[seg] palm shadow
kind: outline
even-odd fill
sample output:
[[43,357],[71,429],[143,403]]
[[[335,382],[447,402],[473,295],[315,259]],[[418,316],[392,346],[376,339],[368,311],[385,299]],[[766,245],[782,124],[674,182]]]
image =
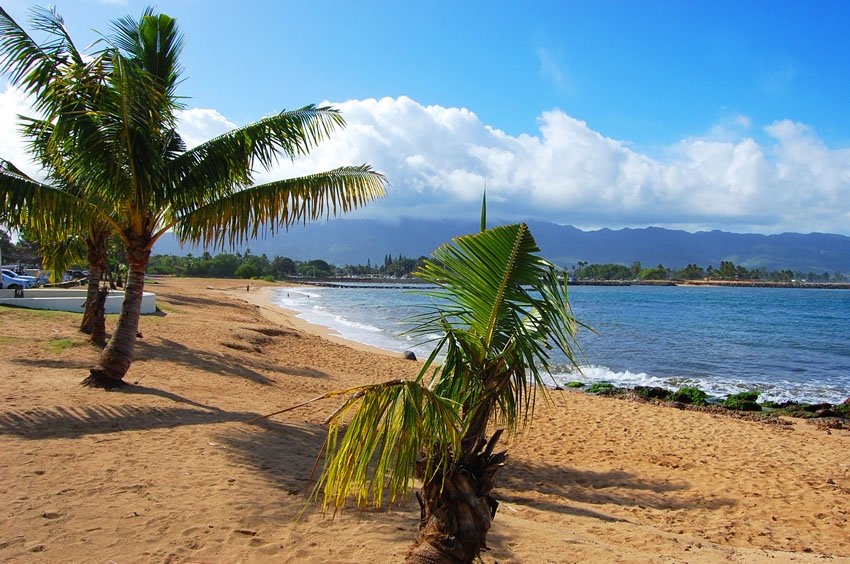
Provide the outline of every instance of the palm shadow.
[[[735,500],[722,498],[700,499],[679,495],[689,489],[688,484],[651,479],[623,471],[598,472],[523,460],[511,459],[500,478],[500,486],[511,489],[510,493],[499,489],[500,499],[508,503],[515,503],[546,511],[596,519],[607,522],[630,522],[626,519],[574,504],[580,504],[600,506],[615,505],[622,507],[648,507],[664,510],[676,510],[696,508],[711,509],[734,505]],[[540,497],[527,492],[537,492],[545,497]]]
[[129,385],[108,392],[122,394],[140,394],[160,397],[184,405],[179,407],[140,406],[134,405],[100,405],[40,407],[21,411],[0,412],[0,434],[13,435],[27,439],[68,438],[74,439],[85,436],[123,431],[171,428],[188,425],[209,424],[236,421],[247,421],[256,417],[255,413],[226,411],[214,406],[207,405],[173,393],[143,386]]
[[232,309],[242,313],[246,312],[245,304],[238,304],[227,301],[223,301],[197,296],[192,297],[188,296],[169,295],[157,298],[164,303],[179,306],[179,305],[222,308],[221,307]]
[[[330,505],[327,513],[315,491],[316,483],[322,470],[324,446],[328,427],[316,422],[281,423],[267,419],[263,419],[244,426],[226,428],[214,439],[225,446],[236,464],[251,467],[258,471],[271,486],[287,496],[291,496],[292,502],[300,505],[299,515],[303,516],[321,514],[331,521],[336,513]],[[370,507],[358,508],[352,499],[343,511],[347,515],[384,525],[381,530],[394,539],[404,538],[412,543],[418,530],[419,512],[417,503],[412,496],[401,503],[381,509]]]
[[189,348],[178,342],[168,339],[156,339],[155,343],[138,340],[137,345],[137,359],[164,357],[177,364],[201,370],[211,374],[242,378],[265,385],[275,382],[262,372],[298,376],[325,378],[329,377],[326,373],[316,370],[303,367],[295,367],[283,366],[254,357],[248,357],[226,352],[214,353],[205,350]]

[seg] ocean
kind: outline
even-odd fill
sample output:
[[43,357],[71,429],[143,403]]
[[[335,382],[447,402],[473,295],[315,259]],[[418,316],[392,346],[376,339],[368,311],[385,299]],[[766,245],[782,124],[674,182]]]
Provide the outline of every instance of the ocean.
[[[582,353],[581,372],[571,370],[564,357],[554,357],[550,382],[554,385],[576,380],[588,383],[605,381],[620,386],[648,385],[676,389],[683,386],[696,386],[717,397],[752,389],[761,392],[760,400],[822,402],[840,403],[850,396],[850,291],[838,290],[759,288],[626,286],[622,287],[570,286],[569,297],[575,316],[598,332],[581,331],[577,337]],[[282,307],[297,311],[300,318],[327,327],[344,338],[392,351],[413,350],[421,359],[429,353],[428,346],[400,334],[407,328],[403,321],[429,299],[405,289],[364,287],[335,288],[311,287],[277,288],[275,302]]]

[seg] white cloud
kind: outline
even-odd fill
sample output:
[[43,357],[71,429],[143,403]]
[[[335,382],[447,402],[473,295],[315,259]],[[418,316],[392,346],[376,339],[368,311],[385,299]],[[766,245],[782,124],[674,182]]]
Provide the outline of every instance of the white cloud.
[[[434,217],[475,218],[482,190],[487,186],[491,219],[537,218],[584,227],[658,226],[771,233],[785,231],[850,233],[850,148],[830,148],[808,126],[787,120],[777,121],[764,128],[768,141],[761,144],[746,134],[749,127],[758,127],[740,115],[731,120],[738,128],[723,126],[702,136],[685,139],[668,148],[660,159],[632,150],[627,143],[607,137],[558,109],[541,114],[536,133],[511,136],[483,122],[469,109],[422,105],[407,97],[347,101],[333,105],[341,110],[349,126],[315,149],[308,158],[282,162],[272,170],[259,173],[258,181],[311,173],[343,165],[367,163],[386,174],[391,184],[389,197],[356,213],[361,217],[377,217],[396,220],[402,217]],[[180,129],[190,146],[235,127],[226,117],[211,109],[191,109],[181,113]],[[0,95],[0,156],[24,154],[22,146],[16,138],[9,114],[25,112],[25,106],[16,91],[8,89]]]
[[189,149],[205,141],[222,134],[236,127],[236,125],[228,120],[216,110],[195,108],[180,111],[178,115],[179,123],[178,128],[180,134]]
[[824,231],[850,233],[850,150],[829,148],[806,125],[780,120],[764,128],[771,141],[762,145],[744,133],[753,124],[743,115],[730,120],[736,127],[715,127],[705,136],[685,139],[669,148],[662,160],[635,151],[622,141],[608,138],[558,109],[542,113],[537,133],[511,136],[482,122],[468,109],[422,105],[406,97],[350,101],[336,104],[350,126],[316,149],[310,158],[284,167],[265,176],[313,172],[346,163],[369,163],[387,174],[393,186],[390,198],[359,213],[370,217],[431,216],[472,217],[486,179],[492,217],[544,219],[582,226],[635,226],[656,225],[694,229],[722,229],[770,233],[784,231]]
[[0,157],[13,163],[24,172],[31,176],[38,176],[39,168],[32,160],[26,150],[26,146],[18,133],[19,127],[18,115],[34,116],[30,105],[21,91],[11,86],[7,86],[0,94]]

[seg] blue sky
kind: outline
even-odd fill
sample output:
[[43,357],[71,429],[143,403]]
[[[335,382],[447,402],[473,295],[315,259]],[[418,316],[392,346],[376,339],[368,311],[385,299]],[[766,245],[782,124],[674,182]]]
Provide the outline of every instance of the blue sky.
[[[186,136],[200,139],[267,114],[313,102],[331,101],[346,112],[349,129],[311,161],[267,173],[308,172],[321,166],[366,161],[387,172],[394,187],[389,198],[360,216],[396,218],[401,214],[443,217],[468,214],[486,180],[496,215],[532,217],[591,228],[657,225],[695,230],[715,228],[769,233],[788,230],[850,232],[850,63],[850,2],[652,2],[258,2],[159,1],[157,8],[177,18],[186,37],[184,94],[187,98]],[[57,1],[57,7],[80,45],[95,39],[92,28],[107,32],[111,18],[140,13],[145,3],[132,1]],[[5,1],[4,8],[23,24],[31,2]]]

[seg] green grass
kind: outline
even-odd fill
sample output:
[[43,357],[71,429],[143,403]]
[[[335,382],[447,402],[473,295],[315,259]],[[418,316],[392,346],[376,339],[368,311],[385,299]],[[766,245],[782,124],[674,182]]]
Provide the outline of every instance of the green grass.
[[84,343],[78,340],[70,338],[61,338],[57,339],[52,339],[48,341],[48,345],[50,349],[54,352],[58,353],[71,348],[83,345]]
[[33,309],[11,306],[0,306],[0,315],[5,314],[17,314],[25,316],[28,318],[39,319],[60,319],[72,317],[80,318],[82,311],[79,313],[61,311],[57,311]]
[[185,311],[170,304],[161,302],[157,303],[156,309],[161,312],[168,313],[173,313],[178,314],[185,313]]

